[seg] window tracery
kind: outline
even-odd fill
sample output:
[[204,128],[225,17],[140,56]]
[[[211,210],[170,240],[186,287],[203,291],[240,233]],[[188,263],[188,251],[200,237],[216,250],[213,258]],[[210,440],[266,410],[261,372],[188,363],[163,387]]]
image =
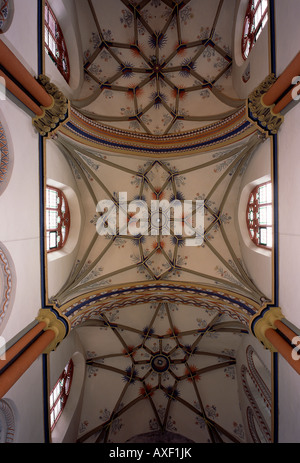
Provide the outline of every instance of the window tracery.
[[268,0],[249,0],[249,1],[244,21],[242,40],[242,55],[244,60],[247,59],[252,49],[259,37],[264,27],[268,20]]
[[50,394],[50,419],[51,431],[53,430],[63,411],[68,399],[72,381],[74,367],[72,359],[71,359],[66,366]]
[[64,37],[60,26],[48,2],[49,1],[45,1],[45,49],[48,54],[55,64],[60,72],[69,84],[70,74],[69,60],[68,53]]
[[247,206],[246,219],[250,238],[256,246],[261,246],[267,248],[272,248],[272,223],[273,219],[272,192],[272,186],[270,181],[256,186],[251,192],[249,198]]
[[46,235],[47,253],[62,249],[66,242],[68,237],[70,225],[70,215],[68,203],[66,198],[62,191],[51,186],[47,186],[46,191]]

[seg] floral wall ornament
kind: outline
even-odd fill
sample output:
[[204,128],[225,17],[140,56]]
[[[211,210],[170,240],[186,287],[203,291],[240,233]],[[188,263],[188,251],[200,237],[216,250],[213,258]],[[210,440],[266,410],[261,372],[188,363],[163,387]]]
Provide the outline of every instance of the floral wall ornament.
[[8,314],[12,307],[14,296],[16,284],[16,279],[14,265],[9,253],[5,246],[0,242],[0,332],[3,328],[3,322],[8,320]]
[[0,121],[0,195],[4,191],[8,184],[13,164],[13,159],[12,154],[9,148],[6,133],[3,126]]
[[1,399],[0,402],[0,443],[14,443],[15,427],[15,418],[13,409],[10,404],[8,400]]
[[0,0],[0,34],[6,32],[9,28],[13,19],[14,11],[14,5],[13,0]]

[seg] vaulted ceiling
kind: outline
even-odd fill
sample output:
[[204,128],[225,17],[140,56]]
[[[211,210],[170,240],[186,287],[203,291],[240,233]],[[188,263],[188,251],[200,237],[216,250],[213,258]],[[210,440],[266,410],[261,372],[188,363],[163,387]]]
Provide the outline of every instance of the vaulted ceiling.
[[[236,218],[241,181],[254,152],[263,140],[254,129],[223,144],[217,141],[209,147],[210,134],[216,138],[222,123],[225,134],[228,120],[243,109],[245,102],[238,99],[234,90],[231,73],[235,3],[231,0],[84,0],[76,3],[82,43],[84,80],[80,97],[72,103],[71,123],[55,137],[54,141],[67,159],[76,181],[83,212],[83,229],[76,261],[64,285],[57,294],[51,294],[51,302],[69,318],[71,326],[76,329],[86,353],[87,373],[79,441],[95,442],[156,441],[243,442],[247,439],[239,405],[236,360],[239,349],[247,344],[249,319],[266,299],[252,280],[243,261]],[[151,200],[203,200],[204,222],[203,243],[188,247],[188,235],[166,234],[161,224],[155,227],[157,234],[130,235],[130,226],[136,225],[128,213],[129,234],[118,228],[115,233],[102,236],[96,226],[102,213],[96,210],[98,202],[104,199],[112,201],[119,212],[118,198],[121,192],[127,193],[127,205],[132,201],[145,201],[150,209]],[[122,139],[129,143],[137,136],[145,136],[148,152],[140,155],[137,142],[134,151],[125,153],[88,143],[89,128],[121,133]],[[193,136],[194,130],[206,131],[206,148],[187,153],[157,157],[151,150],[158,141],[175,147],[181,136]],[[81,139],[74,136],[73,114],[90,124]],[[182,224],[187,223],[195,213],[182,218]],[[268,442],[269,435],[261,438]],[[148,224],[153,226],[151,215]]]
[[[237,384],[236,355],[244,337],[248,336],[246,327],[228,317],[204,305],[200,308],[166,303],[140,304],[132,308],[110,311],[86,322],[78,330],[80,338],[87,350],[86,398],[83,407],[78,442],[128,442],[245,442],[246,437],[240,408],[236,399]],[[91,402],[88,397],[94,396],[94,390],[105,391],[109,384],[109,395],[100,394]]]
[[201,127],[211,121],[218,121],[230,115],[243,105],[243,101],[238,99],[233,88],[231,75],[232,57],[232,34],[235,9],[233,4],[229,9],[226,2],[215,0],[198,1],[194,0],[175,1],[171,0],[147,0],[143,1],[113,0],[108,9],[106,1],[80,2],[78,14],[84,54],[84,66],[85,80],[80,97],[72,104],[91,119],[125,130],[157,135],[180,132]]
[[[188,158],[169,160],[142,159],[106,155],[75,144],[59,134],[56,142],[68,160],[77,182],[84,210],[84,231],[73,272],[60,292],[54,297],[60,305],[74,298],[101,288],[141,281],[167,281],[195,283],[229,289],[258,302],[263,295],[252,281],[243,265],[235,219],[240,181],[255,149],[262,140],[255,134],[246,141],[239,142],[226,148],[199,154]],[[178,234],[174,228],[177,218],[171,220],[170,235],[163,226],[153,226],[153,214],[151,214],[151,200],[165,200],[171,202],[176,198],[182,205],[182,234]],[[199,245],[188,246],[189,240],[195,236],[188,237],[183,226],[196,214],[196,200],[202,200],[204,219],[203,239]],[[100,200],[109,200],[116,206],[116,233],[108,231],[107,235],[102,235],[96,226],[103,212],[97,212],[97,205]],[[118,227],[118,218],[123,206],[119,204],[119,195],[124,192],[127,196],[127,209],[130,202],[135,201],[135,208],[127,215],[128,224],[125,230]],[[134,215],[138,210],[139,201],[146,203],[150,212],[144,220],[150,223],[146,233],[137,233],[139,225],[134,222]],[[193,200],[194,209],[191,214],[184,215],[184,200]],[[130,229],[137,226],[137,231]],[[106,213],[107,220],[111,217]]]

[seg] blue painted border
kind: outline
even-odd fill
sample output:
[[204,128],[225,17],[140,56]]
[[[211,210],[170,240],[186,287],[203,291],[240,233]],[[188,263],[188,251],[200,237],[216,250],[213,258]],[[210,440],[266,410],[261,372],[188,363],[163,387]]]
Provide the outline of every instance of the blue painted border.
[[[275,307],[279,305],[279,244],[278,231],[279,227],[278,196],[278,138],[277,134],[272,137],[273,163],[273,178],[274,194],[273,198],[274,206],[274,265],[273,271],[274,281],[274,305]],[[279,414],[278,393],[278,353],[272,354],[273,380],[273,439],[274,443],[278,443]],[[269,0],[270,42],[270,51],[271,71],[276,77],[277,73],[276,50],[276,25],[275,4],[275,0]]]
[[[256,311],[250,308],[250,307],[236,299],[216,293],[212,291],[188,287],[177,285],[176,286],[163,283],[164,284],[154,284],[152,285],[132,287],[121,289],[117,289],[110,292],[106,292],[97,296],[89,298],[88,301],[89,303],[93,303],[99,301],[103,298],[106,299],[117,295],[126,293],[127,292],[131,293],[136,291],[138,294],[141,290],[158,289],[174,289],[174,288],[191,293],[205,294],[210,296],[213,295],[218,296],[221,300],[225,300],[233,304],[238,305],[243,309],[250,313],[250,315],[255,315]],[[81,308],[87,304],[86,298],[81,304],[80,302],[74,306],[65,313],[65,317],[69,317]]]
[[[45,202],[44,193],[44,143],[43,139],[39,134],[39,139],[38,143],[39,147],[39,186],[40,204],[39,208],[40,218],[40,254],[41,276],[41,307],[45,307],[45,255],[44,232],[44,200]],[[48,375],[47,354],[42,354],[42,372],[43,388],[42,392],[43,396],[43,410],[44,432],[44,442],[49,444],[51,440],[49,424],[48,397]],[[43,17],[44,11],[43,4],[43,0],[37,0],[37,14],[38,16],[37,20],[38,26],[37,32],[38,56],[38,75],[43,74]]]
[[[210,145],[218,147],[218,144],[232,138],[248,129],[252,125],[250,121],[246,121],[241,125],[237,128],[226,134],[208,141],[200,142],[194,144],[189,146],[183,146],[167,148],[166,147],[160,148],[150,148],[141,146],[137,146],[114,142],[89,134],[75,125],[70,121],[65,125],[69,130],[77,135],[82,138],[92,142],[98,143],[109,147],[113,149],[124,149],[129,150],[133,152],[142,152],[153,155],[157,155],[169,153],[184,152],[188,150],[190,151],[203,148]],[[176,143],[176,140],[173,141]]]
[[[43,138],[39,135],[38,145],[39,149],[39,193],[40,199],[39,203],[40,223],[40,254],[41,276],[41,307],[45,307],[45,256],[44,233],[44,153],[44,145]],[[48,414],[48,377],[47,354],[42,354],[42,380],[43,410],[44,432],[44,443],[50,443],[50,432]],[[43,0],[37,0],[37,27],[38,61],[38,75],[43,74]]]
[[[46,303],[45,299],[46,291],[45,268],[44,218],[44,141],[42,136],[39,136],[39,171],[40,209],[40,245],[41,267],[41,306],[46,308]],[[274,300],[274,305],[278,307],[278,285],[279,279],[278,270],[278,144],[277,135],[272,136],[273,154],[273,168],[274,190],[274,285],[275,289]],[[49,443],[51,439],[48,418],[48,378],[47,355],[43,355],[43,386],[44,408],[44,438],[46,443]],[[43,0],[37,0],[38,22],[38,28],[37,32],[38,40],[38,75],[43,73],[44,46],[43,39]],[[278,359],[277,354],[273,354],[273,377],[274,423],[274,442],[278,443]],[[274,0],[269,0],[269,5],[270,13],[269,17],[270,25],[270,35],[271,71],[276,75],[275,9]],[[152,149],[138,147],[140,150],[154,154],[166,153],[165,149]],[[232,136],[247,128],[250,122],[245,122],[243,125],[231,133]],[[122,144],[113,144],[107,141],[107,144],[113,147],[122,148]],[[193,148],[200,148],[205,146],[206,142],[196,144]],[[67,333],[69,328],[64,319],[59,318],[65,323]],[[223,141],[224,137],[219,137],[218,141]],[[79,306],[68,313],[69,314],[79,308]],[[57,314],[53,307],[48,307]],[[184,150],[187,148],[183,147],[179,150]],[[74,131],[75,126],[71,127]],[[97,137],[93,138],[97,141]],[[245,306],[244,308],[250,309]]]
[[48,362],[47,355],[43,354],[42,358],[43,380],[43,406],[44,428],[44,442],[46,443],[50,443],[51,441],[51,433],[49,423],[48,397],[49,393],[48,387],[49,381]]

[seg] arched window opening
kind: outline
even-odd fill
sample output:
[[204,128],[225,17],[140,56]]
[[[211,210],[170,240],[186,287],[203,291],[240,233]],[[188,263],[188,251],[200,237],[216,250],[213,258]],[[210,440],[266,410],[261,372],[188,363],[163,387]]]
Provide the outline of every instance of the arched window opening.
[[243,33],[242,38],[242,55],[244,60],[247,59],[254,45],[258,39],[264,27],[268,20],[268,0],[249,0],[246,15],[244,21]]
[[55,64],[60,72],[68,83],[70,78],[70,71],[68,54],[66,45],[62,31],[56,18],[47,0],[45,2],[45,49],[48,54]]
[[68,203],[65,196],[62,191],[51,186],[47,186],[46,191],[46,215],[47,251],[48,253],[62,249],[66,242],[68,237],[70,226],[70,215]]
[[71,359],[66,366],[50,394],[50,419],[51,431],[53,430],[62,413],[64,408],[66,405],[70,390],[72,381],[74,367],[72,359]]
[[261,184],[255,187],[250,194],[247,207],[246,217],[249,234],[251,239],[255,244],[257,246],[261,246],[267,248],[272,248],[272,227],[273,217],[272,194],[272,186],[271,182],[266,182],[268,183]]

